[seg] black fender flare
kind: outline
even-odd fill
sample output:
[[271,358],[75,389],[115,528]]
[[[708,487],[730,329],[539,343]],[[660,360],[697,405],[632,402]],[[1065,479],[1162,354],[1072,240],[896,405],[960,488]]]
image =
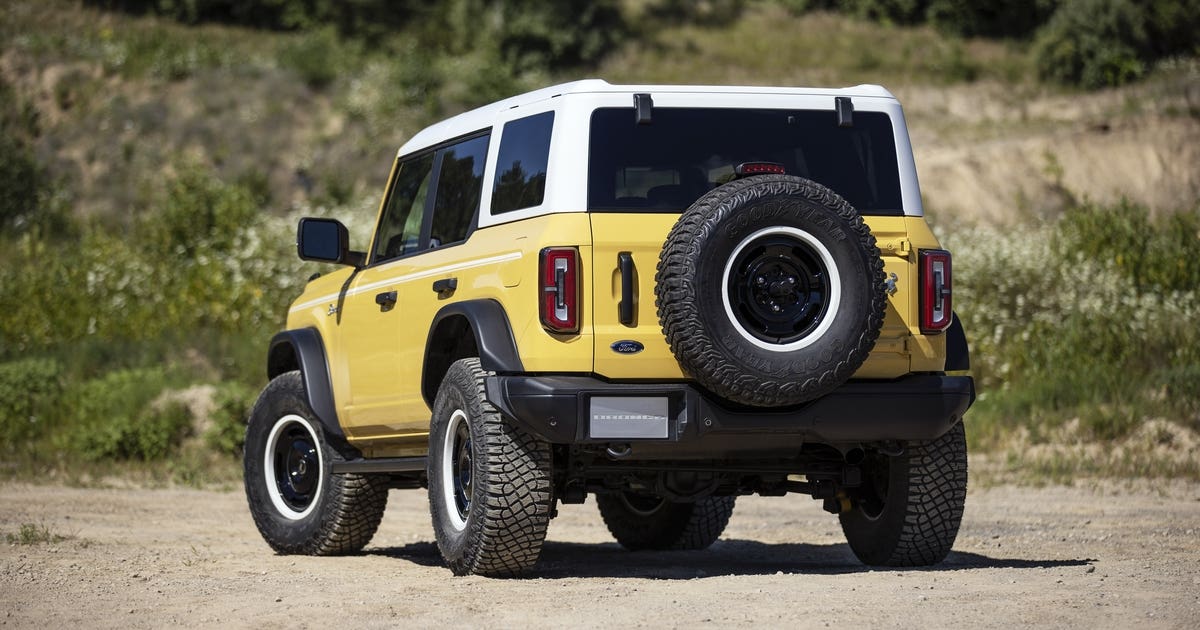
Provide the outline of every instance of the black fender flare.
[[309,404],[322,425],[326,436],[338,442],[345,442],[345,435],[340,424],[333,395],[328,363],[321,335],[315,327],[283,331],[273,336],[268,349],[267,373],[269,379],[292,370],[300,369]]
[[950,326],[946,332],[946,358],[945,371],[962,371],[969,370],[970,366],[968,342],[960,319],[955,311]]
[[493,372],[510,374],[524,372],[523,367],[509,320],[503,306],[494,299],[484,298],[451,303],[441,308],[433,318],[427,337],[422,373],[422,393],[427,404],[432,408],[441,379],[450,362],[438,369],[430,369],[439,363],[435,349],[445,347],[438,343],[440,336],[465,324],[473,335],[475,348],[482,369]]

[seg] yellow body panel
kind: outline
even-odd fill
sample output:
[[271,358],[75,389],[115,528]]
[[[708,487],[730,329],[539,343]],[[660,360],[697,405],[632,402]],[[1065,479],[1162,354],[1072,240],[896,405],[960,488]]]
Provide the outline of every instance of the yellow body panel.
[[[538,309],[538,255],[544,247],[581,245],[591,242],[590,224],[586,213],[562,213],[476,230],[465,242],[357,270],[340,270],[311,282],[289,312],[288,329],[315,327],[321,332],[329,358],[333,392],[341,423],[350,441],[371,457],[408,454],[410,448],[423,449],[427,435],[430,411],[421,395],[420,386],[427,338],[435,313],[450,302],[488,298],[503,304],[525,369],[532,372],[592,372],[591,316],[585,305],[581,312],[581,334],[553,335],[541,326]],[[431,289],[434,281],[456,277],[458,287],[449,298],[441,298]],[[398,293],[395,306],[385,311],[375,303],[375,295],[392,291]],[[581,246],[582,282],[590,282],[591,247]]]
[[945,335],[930,336],[922,335],[919,328],[918,250],[939,248],[938,241],[922,217],[864,216],[876,239],[884,266],[885,279],[895,274],[896,292],[889,296],[885,319],[876,345],[867,361],[856,373],[854,378],[895,378],[911,372],[934,372],[943,370],[945,359]]
[[[654,301],[655,291],[654,275],[663,243],[679,215],[646,213],[639,214],[594,213],[591,217],[593,237],[593,316],[595,324],[595,373],[614,379],[649,379],[664,380],[685,378],[662,333]],[[873,352],[854,377],[860,379],[883,379],[900,377],[911,372],[940,371],[945,364],[945,337],[920,335],[916,280],[918,272],[917,249],[938,248],[938,242],[922,218],[871,216],[865,219],[878,241],[886,278],[895,273],[897,292],[890,296],[880,337]],[[618,319],[621,285],[617,257],[620,252],[631,252],[636,268],[636,305],[633,325],[622,325]],[[639,354],[625,355],[611,351],[610,344],[622,340],[634,340],[644,344],[645,350]]]
[[[677,214],[578,213],[553,214],[475,230],[466,242],[356,270],[342,269],[312,281],[289,312],[288,329],[315,327],[320,331],[329,356],[334,397],[346,435],[369,457],[421,454],[426,447],[430,410],[421,395],[421,378],[428,333],[437,310],[454,301],[490,298],[499,301],[506,311],[525,370],[546,373],[594,373],[610,379],[678,380],[686,378],[663,338],[654,301],[654,279],[659,253]],[[890,296],[880,337],[871,355],[854,376],[859,379],[895,378],[913,372],[941,371],[945,363],[945,337],[920,335],[917,285],[917,250],[939,246],[922,217],[865,217],[877,239],[887,278],[895,275],[896,292]],[[550,334],[541,325],[538,309],[539,252],[551,246],[579,246],[581,262],[580,334]],[[617,316],[622,284],[616,256],[630,251],[636,268],[635,317],[632,325],[621,324]],[[611,343],[625,340],[640,341],[645,350],[632,356],[611,351]],[[432,290],[432,283],[443,278],[457,278],[457,290],[445,299]],[[376,294],[396,291],[396,306],[385,310],[375,303]]]
[[[677,214],[655,213],[634,214],[614,213],[592,213],[593,253],[591,264],[593,271],[592,296],[595,348],[594,372],[613,379],[629,378],[666,380],[686,378],[663,336],[655,302],[655,275],[660,253],[668,233],[678,218]],[[636,283],[633,325],[627,326],[619,322],[618,308],[621,298],[621,280],[617,257],[622,252],[630,252],[634,262]],[[645,349],[638,354],[618,354],[611,349],[611,343],[623,340],[639,341]]]

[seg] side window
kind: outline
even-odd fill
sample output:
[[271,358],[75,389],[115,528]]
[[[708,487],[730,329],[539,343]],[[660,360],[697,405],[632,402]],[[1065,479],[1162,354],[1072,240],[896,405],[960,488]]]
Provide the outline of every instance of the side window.
[[401,163],[385,207],[375,243],[372,261],[379,262],[392,259],[419,249],[422,223],[431,179],[434,155],[431,153],[408,159]]
[[553,128],[554,112],[550,111],[509,122],[504,125],[498,155],[491,209],[492,214],[497,214],[540,205],[544,197],[549,148]]
[[430,247],[436,247],[466,240],[479,205],[482,188],[482,182],[488,147],[489,136],[482,136],[442,149],[438,152],[440,166],[430,238]]

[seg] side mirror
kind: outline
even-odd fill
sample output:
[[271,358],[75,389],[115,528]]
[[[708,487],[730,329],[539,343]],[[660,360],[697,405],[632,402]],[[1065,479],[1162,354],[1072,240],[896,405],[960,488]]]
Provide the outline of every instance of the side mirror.
[[299,221],[297,233],[297,249],[299,257],[304,260],[359,266],[365,258],[362,252],[349,251],[349,240],[347,228],[337,220],[305,217]]

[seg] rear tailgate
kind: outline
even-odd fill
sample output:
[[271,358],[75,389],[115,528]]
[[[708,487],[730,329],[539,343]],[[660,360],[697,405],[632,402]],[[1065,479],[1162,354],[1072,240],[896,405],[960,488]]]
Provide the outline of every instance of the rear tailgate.
[[[590,213],[593,241],[591,266],[594,354],[594,371],[601,376],[616,379],[683,379],[684,375],[667,344],[660,325],[655,304],[655,273],[664,241],[679,215],[675,213],[606,213]],[[624,282],[619,262],[621,254],[628,254],[632,261],[631,284],[633,304],[630,321],[622,324],[620,316]]]

